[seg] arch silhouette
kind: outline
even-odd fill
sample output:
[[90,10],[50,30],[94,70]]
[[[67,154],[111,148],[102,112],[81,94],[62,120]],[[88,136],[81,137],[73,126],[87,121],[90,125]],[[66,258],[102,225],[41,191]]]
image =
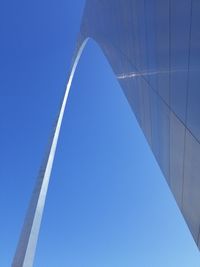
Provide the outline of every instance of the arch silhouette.
[[32,267],[33,265],[36,248],[38,239],[41,222],[43,216],[43,212],[50,178],[55,155],[57,145],[60,131],[65,110],[69,93],[74,75],[81,56],[84,49],[89,39],[90,38],[85,38],[80,44],[75,54],[74,60],[72,64],[71,70],[69,74],[69,78],[66,87],[59,114],[56,121],[56,125],[54,130],[46,160],[43,164],[39,175],[35,185],[26,215],[23,227],[22,228],[19,240],[15,254],[12,264],[12,267]]

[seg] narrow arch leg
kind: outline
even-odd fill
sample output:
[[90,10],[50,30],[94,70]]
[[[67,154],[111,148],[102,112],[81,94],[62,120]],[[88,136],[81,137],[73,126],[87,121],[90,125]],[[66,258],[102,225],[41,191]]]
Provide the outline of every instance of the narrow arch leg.
[[40,227],[43,214],[48,187],[55,155],[58,140],[63,117],[68,97],[69,92],[75,71],[84,48],[88,40],[89,39],[85,39],[79,48],[72,66],[68,82],[66,87],[64,96],[58,116],[56,124],[50,145],[50,148],[48,153],[47,158],[43,165],[44,166],[41,171],[37,180],[32,196],[26,216],[14,258],[13,260],[12,267],[32,267],[33,265],[34,259]]

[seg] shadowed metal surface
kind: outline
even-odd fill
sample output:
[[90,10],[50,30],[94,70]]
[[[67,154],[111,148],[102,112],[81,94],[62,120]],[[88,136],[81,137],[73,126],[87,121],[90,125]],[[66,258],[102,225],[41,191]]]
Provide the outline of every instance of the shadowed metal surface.
[[200,222],[200,135],[200,107],[199,103],[200,97],[200,33],[199,29],[200,21],[200,0],[117,0],[113,1],[101,0],[87,0],[81,30],[82,37],[90,36],[100,45],[114,72],[126,96],[144,134],[159,165],[182,213],[197,245],[199,246]]
[[196,0],[108,0],[87,0],[85,8],[76,51],[79,51],[74,62],[54,134],[51,147],[44,170],[38,179],[16,253],[12,267],[32,267],[34,256],[51,170],[60,129],[68,94],[76,66],[83,48],[88,37],[92,38],[99,44],[110,64],[126,96],[144,134],[161,169],[192,234],[195,241],[199,247],[200,219],[200,176],[200,107],[199,103],[200,97],[200,33],[199,29],[200,21],[200,2]]

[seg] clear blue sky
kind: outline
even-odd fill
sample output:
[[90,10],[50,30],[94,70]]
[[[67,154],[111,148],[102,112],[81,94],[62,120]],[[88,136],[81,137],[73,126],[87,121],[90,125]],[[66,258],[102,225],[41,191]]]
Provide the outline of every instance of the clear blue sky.
[[[87,46],[82,57],[73,82],[62,128],[48,194],[40,235],[35,263],[35,267],[187,267],[200,267],[200,255],[153,156],[118,84],[111,69],[97,45],[91,40]],[[11,264],[28,203],[49,139],[66,83],[66,75],[69,69],[81,18],[84,2],[80,0],[60,0],[10,1],[2,0],[0,4],[0,32],[1,36],[0,49],[1,58],[0,63],[0,177],[1,181],[0,192],[0,266],[7,267]]]

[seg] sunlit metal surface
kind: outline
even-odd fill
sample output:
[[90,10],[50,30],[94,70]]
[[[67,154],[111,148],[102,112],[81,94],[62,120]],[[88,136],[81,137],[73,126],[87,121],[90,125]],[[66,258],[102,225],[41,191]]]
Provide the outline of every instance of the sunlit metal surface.
[[35,187],[27,214],[21,234],[19,242],[14,259],[12,265],[14,267],[32,267],[39,233],[40,226],[42,218],[45,202],[50,177],[53,163],[56,149],[59,135],[63,117],[66,105],[69,92],[74,74],[76,68],[84,47],[88,39],[85,40],[78,49],[73,63],[72,68],[66,88],[63,100],[57,121],[49,151],[46,162],[43,167]]

